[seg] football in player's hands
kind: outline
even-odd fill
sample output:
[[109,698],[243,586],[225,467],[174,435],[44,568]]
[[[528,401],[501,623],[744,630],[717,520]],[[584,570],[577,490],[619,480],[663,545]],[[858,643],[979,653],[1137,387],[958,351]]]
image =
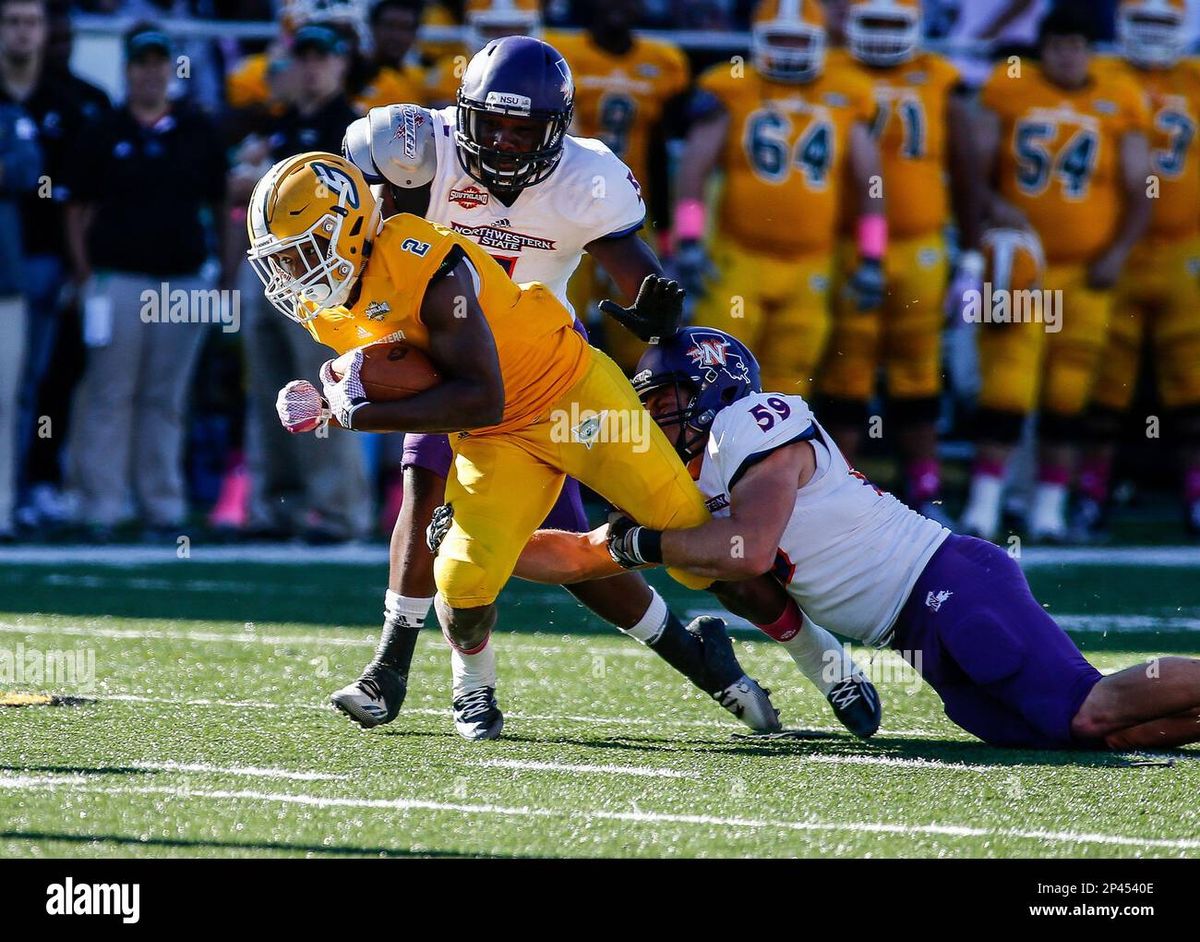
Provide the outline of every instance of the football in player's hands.
[[442,378],[438,370],[421,350],[403,341],[383,341],[352,350],[330,361],[332,378],[336,381],[347,381],[356,387],[361,386],[363,397],[369,402],[384,402],[405,399],[439,384]]
[[631,307],[624,308],[607,298],[599,303],[600,310],[614,318],[644,342],[657,343],[663,337],[669,337],[679,330],[683,315],[684,290],[676,281],[650,273],[644,278],[635,301]]

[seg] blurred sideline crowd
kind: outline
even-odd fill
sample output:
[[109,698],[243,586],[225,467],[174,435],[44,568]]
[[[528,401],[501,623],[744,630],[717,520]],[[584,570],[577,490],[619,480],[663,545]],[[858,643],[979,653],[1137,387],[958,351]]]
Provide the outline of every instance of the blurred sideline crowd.
[[[598,49],[628,47],[630,30],[706,30],[727,33],[730,45],[682,50],[660,39],[653,107],[640,107],[637,124],[585,128],[620,153],[642,183],[648,208],[647,235],[668,262],[680,243],[667,237],[677,199],[679,157],[695,116],[696,76],[746,49],[756,4],[753,0],[440,0],[84,0],[0,0],[0,541],[79,538],[99,542],[132,537],[167,543],[199,526],[240,538],[337,543],[390,532],[400,502],[400,435],[287,436],[273,409],[278,386],[297,375],[313,378],[329,354],[267,304],[246,259],[245,203],[257,179],[277,160],[307,150],[339,151],[347,124],[373,107],[405,101],[436,108],[452,103],[465,60],[493,36],[544,30],[583,30]],[[923,37],[945,42],[966,85],[981,86],[999,57],[1032,48],[1053,0],[929,0],[921,5]],[[120,17],[123,87],[115,99],[71,71],[74,30],[79,14]],[[594,303],[615,290],[586,263],[572,282],[572,301],[598,343],[630,370],[639,355],[631,337],[601,321]],[[1114,39],[1117,0],[1087,3],[1097,41]],[[231,38],[221,26],[234,21],[276,23],[270,42]],[[955,406],[943,402],[935,430],[943,444],[964,438]],[[577,87],[610,66],[602,53],[575,61],[567,52]],[[422,27],[463,27],[460,41],[429,41]],[[174,35],[161,23],[205,22],[211,29]],[[940,483],[912,500],[928,509],[941,504]],[[786,342],[767,334],[752,341],[756,351]],[[862,435],[861,452],[883,448]],[[199,317],[195,298],[213,299]],[[188,317],[174,318],[172,306],[187,306]]]

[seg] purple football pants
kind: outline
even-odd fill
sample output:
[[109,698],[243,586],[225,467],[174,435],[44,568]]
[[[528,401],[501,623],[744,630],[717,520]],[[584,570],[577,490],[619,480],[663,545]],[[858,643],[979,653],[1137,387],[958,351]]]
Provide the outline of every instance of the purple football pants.
[[1096,748],[1100,743],[1076,740],[1070,732],[1071,722],[1101,674],[1084,657],[1068,636],[1034,599],[1020,566],[997,545],[970,537],[951,535],[936,551],[919,578],[898,619],[891,645],[915,667],[942,699],[946,715],[959,726],[991,745],[1004,747],[1057,749]]

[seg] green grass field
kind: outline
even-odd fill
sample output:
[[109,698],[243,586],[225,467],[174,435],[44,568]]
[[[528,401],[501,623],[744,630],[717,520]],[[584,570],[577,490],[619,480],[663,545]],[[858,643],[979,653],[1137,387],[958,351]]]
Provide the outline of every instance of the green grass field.
[[[322,564],[297,553],[294,562],[206,561],[201,547],[190,558],[153,563],[135,554],[118,566],[72,558],[34,565],[0,559],[0,652],[59,651],[95,652],[95,688],[86,692],[61,684],[0,683],[0,689],[82,695],[80,704],[0,709],[0,851],[7,856],[493,855],[498,856],[873,856],[1200,856],[1200,749],[1172,756],[1039,753],[991,749],[973,741],[945,718],[936,697],[888,656],[876,653],[872,668],[885,703],[884,728],[869,744],[842,733],[824,700],[800,677],[783,651],[747,630],[734,633],[739,653],[750,672],[772,688],[787,727],[813,731],[810,737],[768,741],[737,738],[740,727],[644,649],[595,621],[559,590],[514,583],[505,594],[498,644],[505,737],[475,745],[458,739],[449,721],[447,651],[435,630],[422,639],[406,709],[392,726],[364,733],[324,706],[328,692],[354,677],[372,652],[386,569],[377,562]],[[1165,653],[1200,654],[1200,563],[1194,550],[1161,549],[1147,557],[1080,554],[1028,568],[1035,591],[1102,670]],[[654,578],[682,615],[708,609],[709,601]]]

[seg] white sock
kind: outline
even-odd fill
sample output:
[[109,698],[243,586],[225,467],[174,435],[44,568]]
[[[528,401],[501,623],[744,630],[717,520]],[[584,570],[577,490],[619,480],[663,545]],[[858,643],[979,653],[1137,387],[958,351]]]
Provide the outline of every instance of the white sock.
[[846,648],[827,631],[806,618],[802,629],[792,638],[785,642],[780,642],[795,662],[800,671],[826,696],[837,683],[851,676],[857,669]]
[[495,688],[497,681],[495,652],[489,636],[483,648],[476,653],[468,655],[462,653],[456,648],[452,648],[451,660],[453,688],[452,694],[455,699],[469,692],[485,687]]
[[1030,516],[1030,529],[1035,533],[1061,533],[1065,528],[1065,512],[1068,490],[1064,484],[1039,482],[1035,490]]
[[389,624],[396,618],[400,627],[423,628],[434,601],[434,597],[423,598],[403,596],[389,588],[385,595],[385,619]]
[[652,598],[646,611],[640,620],[633,626],[627,629],[620,629],[623,633],[647,645],[653,645],[663,633],[669,612],[667,605],[657,590],[652,589]]
[[989,539],[993,538],[1000,528],[1004,482],[1002,478],[989,475],[975,474],[971,480],[968,501],[961,520],[963,526]]

